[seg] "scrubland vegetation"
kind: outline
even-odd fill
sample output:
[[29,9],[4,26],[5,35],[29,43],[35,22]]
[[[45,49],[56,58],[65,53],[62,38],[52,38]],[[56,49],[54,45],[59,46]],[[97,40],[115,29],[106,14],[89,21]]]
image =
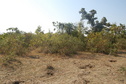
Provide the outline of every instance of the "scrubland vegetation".
[[[69,23],[67,23],[53,22],[54,30],[57,32],[55,33],[50,33],[52,32],[45,33],[42,31],[40,25],[35,31],[35,33],[28,33],[21,31],[17,28],[8,28],[7,30],[8,32],[0,35],[0,54],[5,56],[0,60],[4,63],[8,62],[14,59],[18,56],[22,56],[26,55],[31,51],[35,49],[40,48],[40,53],[49,53],[53,54],[58,53],[58,54],[70,56],[70,55],[75,54],[79,51],[85,51],[95,53],[100,53],[111,54],[115,55],[118,51],[119,50],[125,50],[126,48],[126,29],[125,25],[120,24],[120,25],[113,24],[107,23],[105,22],[107,21],[105,17],[104,17],[100,23],[94,27],[95,24],[91,23],[93,22],[89,20],[89,22],[87,23],[91,24],[92,27],[89,29],[85,28],[82,21],[77,24]],[[92,14],[93,14],[97,11],[92,10]],[[81,16],[84,17],[87,19],[85,16]],[[82,10],[81,10],[82,12],[84,11]],[[94,16],[91,17],[94,18]]]
[[[126,61],[125,63],[126,57],[126,26],[123,24],[113,24],[108,22],[105,16],[99,22],[95,16],[96,12],[97,14],[96,10],[92,10],[87,13],[83,7],[79,13],[83,15],[81,15],[81,20],[77,23],[73,23],[51,22],[53,23],[55,34],[50,31],[46,34],[40,25],[36,28],[35,32],[31,33],[32,32],[26,32],[22,31],[17,28],[8,28],[6,33],[0,34],[0,84],[17,84],[21,83],[30,84],[82,84],[102,84],[106,83],[107,84],[126,84]],[[87,20],[87,22],[91,27],[86,27],[83,20]]]
[[[62,55],[66,55],[68,56],[72,54],[76,54],[79,51],[86,51],[96,53],[115,54],[119,51],[118,50],[126,49],[126,33],[125,26],[121,25],[118,26],[114,24],[107,30],[105,30],[105,29],[100,32],[92,32],[88,34],[85,37],[84,33],[82,33],[83,28],[79,26],[77,26],[69,32],[66,32],[66,30],[63,30],[63,32],[58,30],[58,32],[56,33],[50,33],[52,32],[46,33],[44,34],[43,32],[39,31],[36,32],[38,33],[28,33],[22,32],[16,28],[9,29],[10,31],[6,33],[0,35],[0,54],[4,55],[5,56],[4,61],[8,61],[13,59],[18,56],[22,56],[27,54],[28,53],[32,50],[37,49],[35,48],[40,48],[40,52],[43,53],[52,53],[50,54],[58,53]],[[13,29],[14,31],[11,30]],[[68,24],[70,24],[69,22]],[[20,32],[17,32],[18,31]]]

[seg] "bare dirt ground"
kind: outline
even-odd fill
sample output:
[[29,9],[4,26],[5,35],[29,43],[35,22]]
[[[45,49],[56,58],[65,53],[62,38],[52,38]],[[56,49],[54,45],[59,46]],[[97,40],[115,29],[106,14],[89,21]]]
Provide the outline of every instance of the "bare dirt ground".
[[17,59],[21,62],[16,62],[12,64],[9,64],[15,66],[12,68],[13,67],[8,68],[3,66],[0,66],[0,84],[126,84],[126,53],[122,51],[116,56],[100,54],[93,54],[86,52],[80,52],[76,55],[74,55],[70,57],[61,56],[57,55],[44,54],[38,53],[36,51],[32,51],[28,56],[20,57]]

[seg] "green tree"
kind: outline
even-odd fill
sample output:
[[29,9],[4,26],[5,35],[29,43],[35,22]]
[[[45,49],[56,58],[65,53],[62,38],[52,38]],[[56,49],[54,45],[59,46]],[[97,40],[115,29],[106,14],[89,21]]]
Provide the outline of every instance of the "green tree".
[[35,31],[36,34],[42,33],[43,35],[44,33],[45,32],[40,29],[43,27],[39,26],[38,27]]
[[[93,9],[94,10],[89,11],[89,13],[86,12],[85,8],[82,8],[81,11],[78,12],[82,14],[81,17],[81,21],[86,19],[87,20],[89,21],[87,23],[91,25],[91,32],[98,32],[102,31],[103,27],[104,29],[106,25],[109,25],[106,23],[107,21],[106,17],[104,17],[100,20],[102,21],[100,23],[97,19],[97,17],[95,17],[95,14],[97,14],[97,11]],[[96,20],[97,20],[97,21],[96,22]]]
[[54,30],[57,30],[58,33],[62,33],[63,35],[64,31],[64,27],[65,29],[64,24],[65,23],[57,22],[52,22],[54,27],[55,27]]
[[12,27],[12,28],[5,29],[10,32],[7,33],[18,33],[19,34],[24,32],[22,31],[20,31],[17,27],[15,28]]

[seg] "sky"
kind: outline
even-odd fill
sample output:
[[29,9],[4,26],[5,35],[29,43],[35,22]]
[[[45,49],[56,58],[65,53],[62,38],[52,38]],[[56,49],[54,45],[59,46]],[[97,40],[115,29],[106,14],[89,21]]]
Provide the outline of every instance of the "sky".
[[[20,30],[27,32],[34,32],[37,28],[40,25],[44,31],[44,32],[53,31],[54,27],[53,28],[52,22],[57,22],[55,21],[62,22],[66,22],[77,23],[79,22],[81,18],[81,14],[79,14],[79,12],[83,7],[88,12],[93,9],[95,9],[97,12],[98,13],[94,16],[98,17],[98,20],[101,20],[102,17],[106,17],[109,23],[115,23],[120,24],[118,23],[126,24],[126,0],[0,0],[0,33],[3,32],[5,32],[7,28],[13,27],[17,27]],[[86,23],[85,24],[86,26]]]

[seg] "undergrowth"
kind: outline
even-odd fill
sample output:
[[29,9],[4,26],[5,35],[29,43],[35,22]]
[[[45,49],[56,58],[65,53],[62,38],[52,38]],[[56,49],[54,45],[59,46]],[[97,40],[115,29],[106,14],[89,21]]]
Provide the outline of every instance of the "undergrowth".
[[[4,63],[8,62],[8,63],[16,58],[16,57],[21,56],[28,55],[26,54],[35,49],[40,48],[40,52],[43,53],[49,53],[53,54],[57,53],[63,55],[69,56],[73,54],[75,54],[79,51],[86,51],[96,53],[113,54],[113,55],[117,54],[118,50],[121,49],[126,49],[126,32],[123,28],[121,31],[121,27],[123,26],[114,26],[116,25],[112,26],[109,29],[103,30],[100,32],[91,32],[89,33],[85,36],[83,32],[82,33],[82,28],[76,28],[72,30],[74,31],[68,31],[66,32],[62,30],[61,32],[51,33],[45,33],[45,34],[39,30],[37,30],[37,33],[30,33],[20,32],[16,27],[15,31],[9,32],[2,34],[0,34],[0,54],[4,55],[1,62]],[[11,29],[13,29],[12,27]]]

